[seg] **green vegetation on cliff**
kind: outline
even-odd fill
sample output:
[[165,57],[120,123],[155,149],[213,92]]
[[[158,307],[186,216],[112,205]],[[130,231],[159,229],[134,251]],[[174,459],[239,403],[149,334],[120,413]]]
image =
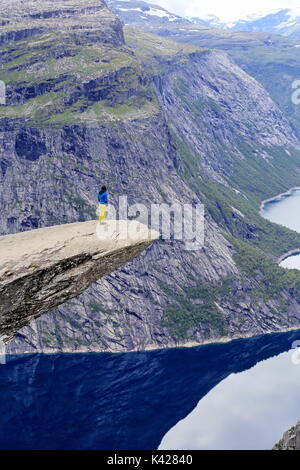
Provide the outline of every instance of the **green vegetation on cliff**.
[[[27,124],[42,127],[58,126],[79,123],[91,123],[124,120],[148,116],[158,112],[158,105],[156,97],[148,83],[143,78],[143,71],[137,59],[126,46],[112,47],[104,43],[89,41],[88,37],[77,44],[67,35],[57,32],[46,32],[29,39],[5,44],[0,49],[2,60],[0,79],[7,84],[7,105],[0,108],[0,117],[24,119]],[[64,49],[59,45],[64,42]]]
[[125,38],[127,43],[141,63],[145,66],[147,74],[161,74],[168,71],[168,67],[172,64],[184,65],[187,61],[190,54],[203,52],[207,49],[199,48],[194,46],[181,44],[177,42],[156,36],[134,28],[126,27],[125,30]]

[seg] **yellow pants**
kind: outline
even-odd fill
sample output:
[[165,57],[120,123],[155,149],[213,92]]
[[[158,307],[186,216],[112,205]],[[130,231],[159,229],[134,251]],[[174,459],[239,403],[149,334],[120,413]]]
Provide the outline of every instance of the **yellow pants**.
[[107,206],[103,204],[99,204],[99,220],[100,222],[104,222],[106,220],[107,212]]

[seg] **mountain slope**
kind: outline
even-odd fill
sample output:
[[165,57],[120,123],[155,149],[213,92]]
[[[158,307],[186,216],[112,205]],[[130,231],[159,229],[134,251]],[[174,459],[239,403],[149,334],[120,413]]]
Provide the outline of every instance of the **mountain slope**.
[[219,29],[227,29],[226,24],[219,19],[216,15],[208,14],[209,15],[204,15],[200,17],[187,17],[186,19],[190,22],[192,23]]
[[264,33],[279,34],[286,37],[299,38],[300,36],[300,8],[284,8],[286,9],[267,10],[259,12],[229,23],[222,22],[219,18],[214,15],[208,15],[200,17],[187,18],[191,23],[207,26],[211,28],[249,32],[259,32]]
[[[116,204],[120,195],[127,195],[130,203],[205,203],[205,248],[187,252],[182,242],[159,240],[141,258],[95,284],[79,298],[44,316],[22,331],[10,346],[10,351],[97,350],[121,351],[186,344],[198,344],[202,341],[251,335],[300,325],[300,304],[299,273],[284,271],[273,260],[285,251],[299,246],[299,235],[264,220],[257,214],[261,200],[300,182],[300,144],[290,124],[259,83],[245,73],[222,52],[185,45],[127,28],[125,41],[121,24],[102,2],[91,0],[82,20],[83,0],[35,2],[34,19],[21,2],[14,3],[19,15],[17,23],[8,6],[3,15],[9,19],[1,47],[1,57],[5,60],[0,77],[8,85],[7,105],[0,108],[1,139],[0,222],[2,234],[51,225],[95,218],[96,193],[103,180],[109,185],[112,202]],[[62,48],[57,17],[60,21],[64,44]],[[86,27],[77,28],[83,20]]]
[[295,38],[300,38],[300,8],[287,9],[280,9],[260,12],[230,23],[223,22],[215,15],[204,15],[200,17],[181,17],[170,12],[157,5],[151,3],[138,0],[108,0],[108,4],[125,23],[141,29],[147,28],[148,29],[160,26],[166,26],[191,24],[200,25],[215,29],[262,33],[268,33]]
[[159,6],[146,2],[138,0],[108,0],[107,4],[119,15],[121,15],[124,22],[132,25],[143,24],[163,25],[169,23],[179,24],[187,22],[186,20],[177,15],[171,13]]
[[300,8],[294,8],[292,9],[281,9],[269,12],[263,12],[257,15],[251,16],[233,23],[230,26],[231,29],[242,31],[257,32],[280,34],[284,36],[300,38]]
[[[294,82],[299,79],[300,73],[299,42],[296,38],[286,38],[279,35],[272,35],[268,33],[253,33],[237,31],[214,29],[211,25],[205,26],[205,22],[201,24],[192,24],[187,20],[183,25],[166,22],[162,25],[151,21],[143,22],[136,19],[131,25],[149,32],[184,43],[202,47],[214,48],[227,52],[239,66],[261,83],[289,120],[300,137],[300,107],[292,102],[292,95],[295,91],[292,87]],[[124,20],[122,11],[117,11],[120,18]],[[111,5],[115,6],[115,0],[111,0]]]
[[273,450],[300,450],[300,421],[298,420],[297,424],[284,433],[283,437],[282,438],[279,442],[275,444]]

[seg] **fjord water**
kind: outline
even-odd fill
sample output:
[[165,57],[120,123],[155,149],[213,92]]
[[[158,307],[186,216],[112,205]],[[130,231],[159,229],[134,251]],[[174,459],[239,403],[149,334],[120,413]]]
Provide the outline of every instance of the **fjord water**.
[[294,422],[300,415],[300,366],[292,364],[290,348],[293,342],[300,339],[300,331],[281,334],[268,335],[224,344],[208,345],[189,349],[178,349],[122,354],[75,354],[8,356],[6,365],[0,365],[0,449],[106,449],[110,450],[133,449],[212,449],[269,449]]
[[300,232],[300,213],[299,209],[300,205],[300,190],[296,189],[289,194],[284,195],[279,198],[269,202],[264,205],[262,212],[263,217],[271,221],[285,226],[296,231]]
[[[0,365],[0,449],[103,449],[112,450],[137,449],[271,449],[285,431],[293,425],[300,416],[300,365],[295,365],[295,354],[298,363],[300,358],[299,349],[291,349],[294,342],[300,340],[300,331],[268,335],[221,344],[214,344],[188,349],[178,349],[120,354],[110,354],[106,353],[8,356],[6,364]],[[300,191],[296,191],[290,196],[265,205],[263,215],[270,220],[300,231]],[[300,255],[285,260],[282,264],[291,263],[289,267],[300,267]]]
[[[283,432],[291,427],[300,418],[300,364],[296,366],[293,356],[298,363],[298,352],[292,349],[288,352],[279,354],[279,350],[274,352],[274,357],[261,361],[260,357],[257,364],[249,370],[243,370],[243,360],[241,352],[241,369],[225,378],[200,400],[196,408],[165,435],[160,446],[161,449],[204,449],[208,450],[227,449],[244,449],[255,450],[271,449],[282,436]],[[265,204],[262,211],[262,216],[271,221],[285,226],[296,231],[300,232],[300,190],[294,190]],[[267,349],[277,346],[283,341],[282,346],[289,337],[284,335],[272,335],[261,338]],[[300,254],[295,254],[282,261],[280,266],[290,269],[300,269]],[[251,357],[253,353],[250,340],[242,342],[247,349],[247,354]]]
[[[285,226],[300,233],[300,190],[298,189],[293,191],[289,194],[285,195],[280,198],[273,201],[268,202],[264,207],[262,212],[262,216],[271,221]],[[300,269],[300,254],[296,254],[289,257],[282,261],[281,266],[286,268],[293,269]]]

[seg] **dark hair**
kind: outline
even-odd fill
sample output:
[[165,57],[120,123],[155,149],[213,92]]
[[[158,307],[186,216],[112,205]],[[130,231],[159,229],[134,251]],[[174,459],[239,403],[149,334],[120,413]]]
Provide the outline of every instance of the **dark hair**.
[[106,186],[102,186],[101,189],[101,191],[107,191],[107,187]]

